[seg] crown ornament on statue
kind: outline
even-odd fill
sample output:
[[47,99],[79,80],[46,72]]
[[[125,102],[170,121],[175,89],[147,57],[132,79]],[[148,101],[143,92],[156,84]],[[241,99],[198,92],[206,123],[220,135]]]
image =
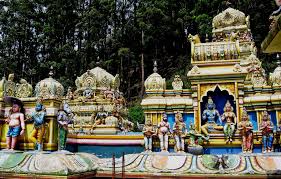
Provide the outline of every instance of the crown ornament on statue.
[[208,100],[208,104],[214,104],[214,103],[211,97],[209,95]]

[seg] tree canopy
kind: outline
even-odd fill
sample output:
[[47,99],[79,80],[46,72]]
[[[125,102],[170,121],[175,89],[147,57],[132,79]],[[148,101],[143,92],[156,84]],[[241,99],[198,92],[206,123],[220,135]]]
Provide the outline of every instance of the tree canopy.
[[[187,39],[187,33],[199,34],[204,42],[207,33],[211,38],[212,18],[230,5],[250,16],[251,28],[255,42],[258,48],[268,32],[269,23],[268,18],[272,11],[276,9],[274,1],[252,0],[163,0],[61,0],[57,1],[51,0],[7,0],[0,2],[0,75],[6,76],[10,73],[15,73],[17,78],[24,78],[33,85],[47,76],[50,66],[54,67],[56,79],[62,83],[64,87],[73,86],[76,78],[88,70],[98,65],[114,75],[118,73],[121,79],[121,89],[129,100],[137,99],[141,96],[142,74],[142,65],[144,65],[145,78],[152,73],[153,61],[157,59],[159,72],[167,80],[169,85],[175,74],[180,74],[186,83],[186,74],[190,67],[190,45]],[[269,61],[265,65],[266,70],[272,70],[274,66],[270,57],[259,53],[261,60]],[[141,53],[144,53],[144,64],[141,63]]]

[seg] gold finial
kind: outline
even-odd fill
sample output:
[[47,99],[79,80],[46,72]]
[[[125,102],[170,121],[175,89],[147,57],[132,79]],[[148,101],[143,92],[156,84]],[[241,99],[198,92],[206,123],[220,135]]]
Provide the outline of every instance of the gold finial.
[[52,78],[54,74],[53,71],[53,66],[50,67],[49,77]]
[[157,61],[155,59],[154,64],[154,68],[153,69],[154,73],[157,73],[157,69],[158,71],[157,66]]

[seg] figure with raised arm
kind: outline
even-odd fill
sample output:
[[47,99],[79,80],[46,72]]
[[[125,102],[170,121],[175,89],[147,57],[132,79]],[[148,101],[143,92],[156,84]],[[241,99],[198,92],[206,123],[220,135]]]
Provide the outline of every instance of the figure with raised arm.
[[249,152],[247,153],[252,153],[253,145],[253,126],[251,122],[249,121],[249,117],[247,113],[246,109],[244,109],[242,114],[242,118],[241,122],[238,123],[238,129],[241,133],[242,139],[242,149],[243,153]]
[[186,125],[183,120],[182,114],[179,112],[177,112],[175,116],[175,122],[173,126],[173,134],[175,139],[176,145],[176,151],[179,152],[184,152],[185,146],[184,140],[187,134],[187,130]]
[[170,132],[170,125],[168,121],[167,114],[165,113],[163,113],[162,121],[158,124],[157,133],[160,141],[160,145],[161,151],[168,151],[168,135]]
[[262,139],[263,149],[263,153],[270,152],[272,152],[273,142],[274,137],[273,130],[274,126],[270,119],[270,116],[267,111],[264,111],[262,117],[262,121],[260,125],[260,129],[262,132]]
[[152,137],[155,135],[155,131],[153,127],[152,122],[149,118],[146,122],[146,123],[143,129],[144,138],[145,150],[146,151],[147,151],[151,152],[152,150]]
[[208,102],[206,105],[206,109],[203,112],[202,116],[202,120],[206,122],[203,126],[201,126],[202,133],[206,135],[206,138],[208,141],[209,137],[209,130],[218,129],[218,125],[217,122],[221,123],[220,115],[218,111],[218,110],[214,109],[216,108],[216,106],[213,101],[211,97],[209,97]]
[[235,131],[236,120],[236,116],[234,112],[232,111],[234,110],[229,101],[227,101],[224,108],[224,112],[222,116],[221,117],[222,121],[225,121],[225,124],[223,129],[226,139],[226,143],[228,142],[232,142],[234,133]]
[[34,125],[34,128],[31,134],[30,140],[35,144],[35,150],[41,151],[42,149],[43,151],[43,138],[45,134],[45,128],[46,128],[45,124],[46,110],[43,104],[43,99],[40,97],[39,97],[36,104],[35,108],[35,112],[32,113],[30,118],[27,120],[32,121],[33,121]]
[[24,113],[22,111],[23,107],[21,101],[17,100],[14,100],[8,118],[4,121],[8,123],[9,127],[6,137],[6,148],[9,150],[14,150],[16,147],[18,136],[23,135],[25,131]]

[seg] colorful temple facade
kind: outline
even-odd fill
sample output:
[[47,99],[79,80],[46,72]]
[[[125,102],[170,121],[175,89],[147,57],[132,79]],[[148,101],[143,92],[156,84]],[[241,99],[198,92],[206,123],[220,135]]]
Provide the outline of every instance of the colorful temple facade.
[[[281,109],[280,103],[281,99],[280,92],[280,87],[281,83],[280,78],[281,73],[279,65],[270,76],[268,81],[260,60],[257,57],[255,44],[253,40],[249,24],[249,17],[246,17],[244,13],[234,9],[229,8],[214,17],[213,22],[212,41],[201,42],[198,35],[193,36],[189,35],[188,37],[191,44],[191,63],[193,67],[187,74],[188,79],[191,83],[190,88],[184,89],[182,80],[176,75],[172,84],[173,89],[166,89],[165,79],[158,74],[156,65],[153,73],[145,80],[146,95],[141,104],[145,112],[146,120],[152,120],[153,125],[157,126],[161,120],[164,112],[166,113],[171,126],[175,123],[175,114],[179,111],[182,115],[187,126],[193,123],[198,131],[201,131],[205,122],[202,118],[203,113],[210,97],[212,99],[220,115],[224,114],[224,107],[227,101],[229,101],[237,118],[236,124],[240,123],[243,110],[246,109],[250,117],[250,120],[253,125],[254,143],[257,148],[261,145],[261,129],[262,115],[263,111],[268,111],[274,126],[276,142],[280,140],[277,129],[281,120]],[[241,145],[240,135],[237,129],[235,133],[233,142],[226,144],[222,128],[224,124],[218,124],[219,128],[210,132],[210,140],[203,145],[206,147],[219,147],[225,152],[230,148],[237,147]]]
[[[11,116],[11,105],[8,99],[21,101],[25,110],[25,133],[19,137],[17,150],[0,150],[0,177],[23,178],[69,178],[113,177],[116,173],[122,173],[122,177],[132,178],[161,177],[209,177],[225,177],[229,176],[248,177],[254,175],[258,177],[280,177],[280,138],[281,116],[281,65],[267,78],[261,62],[257,57],[257,53],[250,29],[249,18],[243,13],[230,7],[213,18],[212,40],[201,41],[198,35],[188,35],[191,46],[191,59],[192,69],[186,74],[191,85],[184,84],[179,75],[175,76],[172,83],[173,89],[166,89],[166,82],[157,71],[157,62],[154,63],[154,72],[145,81],[145,91],[146,95],[141,104],[145,114],[145,125],[142,132],[132,132],[135,125],[126,118],[128,112],[123,94],[119,91],[120,81],[118,74],[114,76],[99,67],[87,71],[75,80],[76,89],[68,88],[65,96],[63,86],[52,77],[52,70],[49,77],[36,84],[35,89],[22,78],[19,83],[14,83],[14,74],[10,74],[7,80],[3,78],[0,82],[0,149],[7,148],[7,132],[11,126],[4,120]],[[39,130],[43,126],[37,126],[29,120],[36,117],[40,119],[41,115],[45,117],[44,130],[34,135],[34,129]],[[126,153],[123,159],[110,158],[113,154],[118,157],[122,152]],[[42,142],[42,146],[38,141],[38,137]],[[37,141],[32,141],[35,136]]]

